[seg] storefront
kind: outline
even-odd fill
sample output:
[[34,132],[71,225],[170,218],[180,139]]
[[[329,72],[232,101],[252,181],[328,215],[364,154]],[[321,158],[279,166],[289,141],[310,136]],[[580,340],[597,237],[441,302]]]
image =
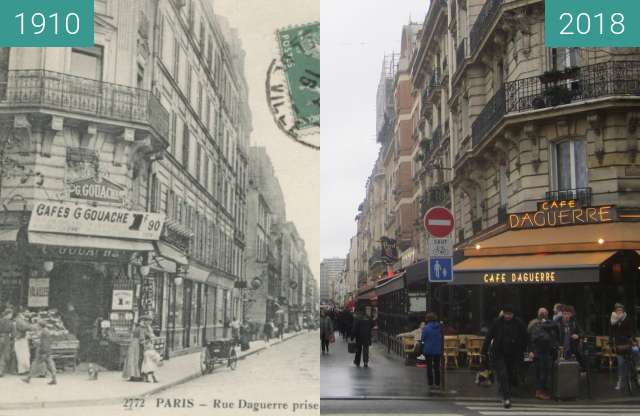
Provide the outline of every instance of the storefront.
[[[638,323],[640,315],[636,306],[640,300],[640,286],[638,282],[640,262],[640,222],[631,210],[616,210],[614,206],[592,207],[579,207],[576,201],[543,201],[535,212],[510,214],[506,231],[479,241],[464,249],[465,259],[454,266],[454,282],[450,285],[465,296],[460,296],[459,311],[450,311],[450,322],[460,331],[478,332],[497,316],[502,305],[507,303],[515,305],[519,314],[526,320],[534,318],[538,308],[543,306],[551,309],[556,302],[575,306],[579,323],[589,334],[606,334],[611,311],[615,302],[623,302]],[[461,328],[465,323],[473,328]]]
[[[60,333],[68,334],[79,341],[78,359],[98,361],[100,337],[107,332],[116,340],[128,340],[131,326],[141,314],[148,312],[159,313],[158,293],[148,279],[150,271],[148,263],[164,221],[163,215],[159,214],[60,202],[36,202],[29,218],[22,212],[23,222],[17,221],[2,231],[3,245],[9,249],[3,252],[2,268],[0,272],[0,297],[3,301],[29,310],[24,314],[35,314],[55,322]],[[70,305],[76,310],[71,312]]]

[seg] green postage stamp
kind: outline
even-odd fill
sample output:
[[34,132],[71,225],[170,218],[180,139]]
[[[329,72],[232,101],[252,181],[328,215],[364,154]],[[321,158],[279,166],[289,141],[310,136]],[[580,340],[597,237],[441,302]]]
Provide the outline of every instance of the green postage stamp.
[[320,25],[317,21],[316,22],[279,29],[276,33],[280,54],[279,62],[275,59],[270,68],[267,81],[267,95],[271,110],[275,120],[283,131],[298,141],[311,147],[319,148],[319,143],[315,143],[316,139],[312,139],[308,136],[319,136],[320,116]]

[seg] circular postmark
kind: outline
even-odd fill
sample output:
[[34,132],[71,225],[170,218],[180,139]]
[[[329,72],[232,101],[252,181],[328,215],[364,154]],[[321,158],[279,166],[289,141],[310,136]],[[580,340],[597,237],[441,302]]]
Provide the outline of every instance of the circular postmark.
[[275,122],[279,129],[297,142],[308,147],[319,150],[320,146],[320,88],[319,49],[320,44],[319,29],[319,22],[284,28],[276,32],[281,57],[271,60],[266,76],[265,90],[268,105]]

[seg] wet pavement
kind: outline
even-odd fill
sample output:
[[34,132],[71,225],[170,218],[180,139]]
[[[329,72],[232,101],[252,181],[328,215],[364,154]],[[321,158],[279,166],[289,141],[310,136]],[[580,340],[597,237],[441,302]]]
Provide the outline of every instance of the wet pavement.
[[[375,342],[370,348],[370,357],[369,368],[357,367],[353,364],[354,355],[347,352],[347,342],[336,333],[336,342],[330,345],[330,354],[321,356],[320,362],[321,380],[321,399],[373,398],[396,399],[401,398],[414,399],[445,398],[457,400],[467,399],[496,400],[498,394],[497,383],[489,387],[482,387],[475,384],[476,371],[466,368],[446,370],[444,391],[429,393],[426,384],[426,369],[413,366],[406,366],[403,359],[395,354],[387,352],[385,347]],[[617,391],[613,389],[616,379],[615,371],[602,371],[594,370],[591,375],[591,395],[589,395],[588,380],[584,374],[579,381],[579,401],[591,400],[614,402],[640,399],[640,390],[633,395],[625,391]],[[529,400],[534,397],[534,368],[530,365],[525,367],[525,383],[514,390],[514,397]]]

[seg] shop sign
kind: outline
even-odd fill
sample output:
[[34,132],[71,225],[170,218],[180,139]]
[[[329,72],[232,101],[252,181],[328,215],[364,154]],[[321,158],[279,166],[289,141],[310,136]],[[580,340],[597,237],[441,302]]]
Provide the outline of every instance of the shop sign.
[[158,240],[160,236],[164,222],[164,214],[126,210],[117,208],[70,204],[51,201],[34,203],[29,224],[29,231],[59,233],[81,235],[150,240]]
[[517,213],[509,214],[508,224],[510,230],[552,227],[568,225],[594,224],[611,222],[617,219],[616,208],[612,206],[580,207],[575,199],[567,201],[544,201],[538,204],[538,210],[533,212]]
[[29,278],[28,303],[28,307],[48,307],[49,293],[49,278]]
[[112,301],[112,310],[117,311],[122,311],[124,310],[129,311],[133,309],[133,290],[113,290]]
[[63,246],[31,245],[30,249],[33,255],[41,257],[52,258],[74,261],[90,261],[113,262],[125,262],[129,260],[131,251],[99,248],[88,248]]
[[515,284],[533,285],[542,284],[574,283],[579,282],[595,282],[599,281],[599,269],[595,267],[593,268],[571,268],[516,270],[485,270],[481,271],[461,270],[456,271],[456,284],[463,285],[478,285],[497,286]]
[[94,201],[122,203],[125,198],[125,189],[122,187],[102,177],[91,177],[89,178],[81,179],[67,184],[69,194],[70,198],[75,199],[90,200]]
[[398,256],[397,243],[395,239],[388,238],[383,236],[380,240],[381,244],[381,255],[382,259],[389,263],[393,263],[398,260]]
[[405,268],[409,266],[415,262],[416,255],[415,248],[411,247],[410,247],[401,254],[400,258],[401,268]]

